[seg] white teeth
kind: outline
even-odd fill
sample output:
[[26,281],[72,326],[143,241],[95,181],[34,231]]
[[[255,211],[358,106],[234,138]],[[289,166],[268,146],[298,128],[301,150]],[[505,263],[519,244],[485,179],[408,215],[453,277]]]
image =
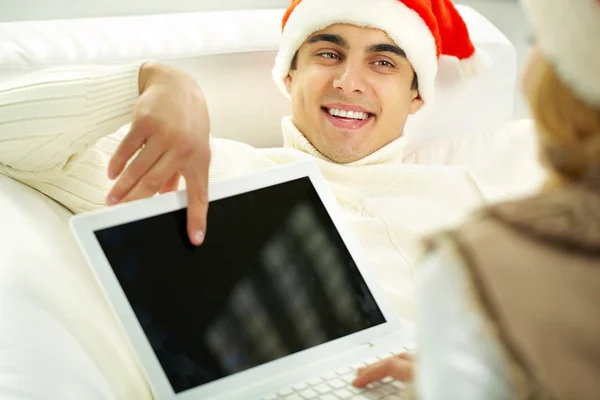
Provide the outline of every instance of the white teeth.
[[342,117],[346,118],[351,119],[363,120],[368,118],[370,114],[366,113],[357,111],[349,111],[336,109],[330,108],[332,109],[327,109],[330,114],[330,115]]

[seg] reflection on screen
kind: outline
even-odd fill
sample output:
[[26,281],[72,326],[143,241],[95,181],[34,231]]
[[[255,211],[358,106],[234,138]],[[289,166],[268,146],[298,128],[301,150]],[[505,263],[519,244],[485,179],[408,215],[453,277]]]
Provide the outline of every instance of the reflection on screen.
[[174,390],[178,393],[383,323],[384,318],[308,178],[305,178],[210,203],[208,218],[208,233],[204,245],[195,249],[188,241],[186,231],[186,211],[182,210],[98,231],[96,236],[159,360]]

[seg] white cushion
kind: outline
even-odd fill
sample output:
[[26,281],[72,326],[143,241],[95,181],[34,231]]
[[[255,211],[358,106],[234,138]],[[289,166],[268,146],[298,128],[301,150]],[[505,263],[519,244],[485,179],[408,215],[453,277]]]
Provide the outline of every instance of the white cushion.
[[463,135],[444,137],[411,145],[406,149],[404,162],[408,164],[426,164],[464,166],[470,169],[481,183],[495,190],[508,197],[514,198],[533,194],[541,188],[547,177],[546,171],[542,166],[538,158],[538,144],[536,132],[533,120],[525,119],[510,122],[491,130]]
[[70,213],[56,203],[32,189],[0,174],[0,313],[1,317],[0,340],[0,398],[65,399],[142,399],[150,397],[146,383],[123,334],[96,281],[77,248],[67,224]]
[[[278,90],[271,78],[280,32],[283,9],[266,10],[243,10],[106,18],[0,23],[0,81],[48,67],[77,64],[106,64],[123,63],[141,59],[157,59],[179,67],[196,77],[207,97],[211,115],[211,124],[214,136],[240,140],[259,147],[277,146],[282,142],[280,124],[281,117],[290,113],[290,105]],[[514,48],[502,33],[478,13],[468,7],[458,7],[469,27],[474,44],[490,56],[492,63],[488,72],[476,79],[455,79],[459,73],[455,58],[442,58],[436,87],[437,99],[409,120],[406,133],[411,141],[422,141],[444,136],[486,131],[512,118],[516,69],[516,56]]]

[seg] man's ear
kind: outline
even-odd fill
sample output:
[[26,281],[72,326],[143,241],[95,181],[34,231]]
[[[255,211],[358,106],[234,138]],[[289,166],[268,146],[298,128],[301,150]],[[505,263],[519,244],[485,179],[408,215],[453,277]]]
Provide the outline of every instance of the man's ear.
[[290,94],[291,94],[292,76],[293,72],[291,69],[288,74],[284,79],[284,83],[286,87],[287,92]]
[[421,98],[419,94],[418,90],[413,90],[412,93],[412,97],[410,106],[409,110],[409,114],[413,115],[417,113],[421,108],[424,104],[424,102]]

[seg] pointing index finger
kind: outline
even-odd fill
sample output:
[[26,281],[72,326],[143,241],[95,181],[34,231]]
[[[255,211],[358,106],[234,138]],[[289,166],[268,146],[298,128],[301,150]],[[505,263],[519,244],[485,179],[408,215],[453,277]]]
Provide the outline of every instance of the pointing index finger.
[[186,181],[187,196],[188,200],[187,219],[187,229],[190,240],[194,245],[198,246],[202,244],[206,236],[206,221],[209,203],[208,198],[208,174],[209,160],[203,158],[200,163],[194,163],[185,170],[183,175]]

